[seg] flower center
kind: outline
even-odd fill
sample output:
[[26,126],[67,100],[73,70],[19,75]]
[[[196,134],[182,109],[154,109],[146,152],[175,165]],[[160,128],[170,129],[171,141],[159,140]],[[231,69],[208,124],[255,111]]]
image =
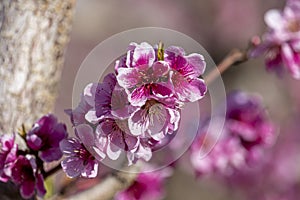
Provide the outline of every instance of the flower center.
[[143,110],[147,110],[148,111],[150,107],[158,103],[159,102],[153,99],[149,100],[145,103],[146,104],[141,107]]
[[141,71],[140,74],[141,80],[141,84],[150,84],[156,82],[158,82],[158,77],[153,76],[153,69],[154,68],[150,67],[145,71]]
[[126,133],[128,132],[128,121],[126,120],[115,120],[115,123],[114,121],[113,127],[114,131],[120,131]]
[[125,107],[130,105],[131,104],[127,101],[123,99],[127,99],[127,98],[125,90],[121,90],[117,89],[119,90],[114,90],[112,94],[111,107],[112,110],[116,110],[121,109]]
[[150,107],[150,108],[148,112],[149,117],[150,121],[151,126],[152,125],[156,125],[154,123],[154,117],[160,121],[160,122],[164,122],[166,121],[166,117],[165,113],[163,109],[163,105],[158,103],[157,103]]
[[267,60],[273,60],[277,58],[280,52],[280,47],[278,46],[276,46],[272,48],[267,52],[266,57]]
[[158,47],[157,55],[158,61],[163,61],[164,59],[164,44],[161,42],[159,42]]
[[74,150],[74,151],[77,155],[77,156],[83,160],[84,160],[84,165],[87,165],[88,164],[88,160],[93,160],[95,159],[94,156],[93,156],[88,152],[84,146],[84,145],[81,144],[81,148],[79,149]]
[[166,110],[165,110],[163,105],[157,101],[153,99],[149,100],[148,100],[144,106],[142,108],[144,112],[142,117],[143,121],[149,120],[150,125],[153,126],[155,125],[155,122],[159,121],[160,123],[164,123],[166,120]]

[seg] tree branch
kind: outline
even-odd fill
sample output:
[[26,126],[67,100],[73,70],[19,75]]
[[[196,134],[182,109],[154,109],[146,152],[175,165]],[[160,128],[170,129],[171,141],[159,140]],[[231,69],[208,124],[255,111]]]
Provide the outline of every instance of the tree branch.
[[247,51],[243,51],[238,49],[233,49],[218,65],[218,66],[205,77],[204,78],[205,82],[207,85],[211,84],[214,80],[229,68],[230,66],[244,62],[248,60],[247,53]]
[[[91,188],[73,196],[66,198],[70,200],[82,200],[86,199],[93,200],[110,200],[114,197],[116,193],[123,190],[127,188],[133,183],[136,178],[138,174],[137,171],[139,171],[142,165],[136,164],[129,167],[124,168],[123,170],[127,172],[118,171],[120,172],[113,173],[103,180],[102,182],[95,186]],[[65,198],[61,196],[56,196],[51,199],[56,200],[60,200],[67,199]]]
[[54,174],[62,169],[61,164],[58,164],[58,165],[48,171],[43,174],[44,179],[45,179],[50,176]]

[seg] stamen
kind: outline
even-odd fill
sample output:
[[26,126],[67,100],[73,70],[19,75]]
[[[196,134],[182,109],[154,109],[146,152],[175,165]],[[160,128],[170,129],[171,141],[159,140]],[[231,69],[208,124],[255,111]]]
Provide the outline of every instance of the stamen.
[[158,45],[158,49],[157,54],[158,61],[163,61],[164,59],[164,44],[160,41]]

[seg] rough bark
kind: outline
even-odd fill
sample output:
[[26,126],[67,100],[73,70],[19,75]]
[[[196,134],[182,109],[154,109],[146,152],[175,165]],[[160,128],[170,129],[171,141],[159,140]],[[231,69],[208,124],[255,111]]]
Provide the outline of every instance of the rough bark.
[[[61,73],[61,69],[63,64],[63,55],[66,45],[69,40],[69,35],[74,7],[75,7],[75,0],[1,0],[0,3],[0,134],[15,132],[23,123],[29,126],[42,115],[51,111],[54,105],[57,92],[57,88]],[[15,187],[8,183],[0,183],[0,193],[1,199],[22,199]]]
[[0,133],[10,133],[20,127],[22,123],[29,126],[42,115],[48,113],[53,109],[57,93],[57,88],[60,78],[63,61],[63,55],[66,45],[69,40],[69,34],[71,27],[72,16],[75,5],[75,0],[1,0],[0,5]]

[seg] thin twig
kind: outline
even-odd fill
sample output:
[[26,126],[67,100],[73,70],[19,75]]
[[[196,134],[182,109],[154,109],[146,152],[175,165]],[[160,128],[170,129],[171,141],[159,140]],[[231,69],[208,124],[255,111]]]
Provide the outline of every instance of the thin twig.
[[[80,193],[67,198],[67,199],[72,200],[81,200],[85,199],[94,200],[110,200],[114,197],[116,193],[125,189],[131,185],[134,181],[135,180],[137,175],[138,175],[137,171],[139,171],[141,167],[140,165],[136,164],[129,167],[124,168],[123,170],[127,172],[118,171],[120,172],[113,173],[105,178],[102,182],[91,188]],[[50,199],[61,200],[66,199],[66,197],[60,196],[59,194]]]
[[48,171],[44,173],[44,179],[45,179],[50,176],[62,169],[60,164],[57,165],[57,166]]
[[206,76],[205,75],[204,79],[207,85],[211,84],[212,82],[224,72],[231,66],[239,63],[244,62],[248,60],[247,53],[248,52],[237,49],[233,49],[221,62],[217,67]]

